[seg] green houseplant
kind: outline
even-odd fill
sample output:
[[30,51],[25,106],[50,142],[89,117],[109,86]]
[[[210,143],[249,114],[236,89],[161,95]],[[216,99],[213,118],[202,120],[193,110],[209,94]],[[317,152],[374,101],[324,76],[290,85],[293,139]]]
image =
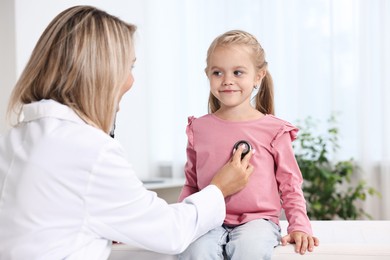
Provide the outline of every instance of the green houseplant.
[[371,216],[360,207],[358,203],[365,200],[367,196],[380,195],[373,187],[368,187],[364,180],[356,178],[358,169],[356,162],[353,159],[340,161],[334,161],[330,158],[339,148],[338,139],[339,131],[337,127],[336,117],[333,114],[328,121],[329,126],[326,132],[321,134],[317,130],[318,121],[310,117],[306,118],[303,122],[298,121],[298,126],[300,130],[297,140],[294,143],[294,147],[296,158],[304,179],[303,188],[304,195],[308,205],[308,216],[312,219],[322,220],[343,219],[352,219],[371,218]]

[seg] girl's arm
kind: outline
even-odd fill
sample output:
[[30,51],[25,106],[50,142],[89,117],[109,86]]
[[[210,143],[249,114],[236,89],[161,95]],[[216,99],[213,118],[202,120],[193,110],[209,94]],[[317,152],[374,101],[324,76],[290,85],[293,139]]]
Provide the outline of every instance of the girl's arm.
[[196,153],[194,149],[193,136],[192,121],[196,118],[192,117],[188,117],[188,124],[186,130],[187,137],[188,139],[186,151],[187,155],[187,161],[185,165],[185,173],[186,181],[178,200],[180,202],[185,198],[194,193],[198,192],[199,190],[197,183],[196,159]]
[[185,184],[182,189],[181,193],[179,197],[179,202],[180,202],[184,199],[190,195],[199,191],[199,189],[197,185],[196,164],[196,159],[195,152],[189,144],[187,147],[187,161],[185,165],[185,175],[186,179]]
[[295,133],[291,133],[291,131],[297,131],[293,129],[287,130],[281,135],[278,138],[274,143],[274,154],[276,169],[275,175],[279,186],[279,191],[281,195],[282,205],[289,223],[287,230],[289,234],[293,231],[301,231],[307,234],[312,235],[311,225],[306,210],[306,202],[303,195],[302,187],[303,179],[293,151],[291,141],[295,138]]
[[285,211],[286,217],[289,223],[288,234],[282,238],[281,242],[283,246],[289,243],[295,244],[295,250],[297,253],[304,254],[308,251],[313,251],[314,247],[319,245],[319,240],[315,237],[312,234],[311,224],[306,212],[306,202],[303,195],[302,186],[303,179],[292,148],[291,141],[295,139],[295,133],[284,132],[280,137],[275,144],[276,152],[275,160],[276,166],[276,177],[281,195],[282,205]]

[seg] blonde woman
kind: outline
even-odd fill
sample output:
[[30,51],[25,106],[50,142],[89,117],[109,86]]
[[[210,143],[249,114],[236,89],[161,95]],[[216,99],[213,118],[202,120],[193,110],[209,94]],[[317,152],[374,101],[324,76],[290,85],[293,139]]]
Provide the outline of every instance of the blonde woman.
[[87,6],[75,6],[60,13],[48,26],[40,38],[13,91],[9,104],[9,115],[16,113],[18,121],[10,131],[0,139],[0,259],[107,259],[110,253],[111,241],[117,241],[164,253],[176,254],[184,250],[190,242],[216,226],[221,225],[225,216],[224,198],[240,190],[245,186],[253,169],[248,160],[240,161],[241,149],[222,167],[204,190],[187,198],[183,203],[169,205],[144,188],[125,158],[120,144],[109,136],[121,97],[130,89],[133,83],[132,67],[135,61],[133,38],[136,27],[93,7]]

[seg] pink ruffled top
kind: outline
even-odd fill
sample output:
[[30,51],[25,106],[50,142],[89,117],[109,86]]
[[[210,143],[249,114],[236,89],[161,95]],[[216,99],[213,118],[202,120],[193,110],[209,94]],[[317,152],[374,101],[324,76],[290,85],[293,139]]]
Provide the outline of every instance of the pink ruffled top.
[[303,179],[294,155],[291,142],[296,138],[298,130],[295,126],[272,115],[266,115],[259,119],[250,121],[234,122],[223,120],[212,114],[209,114],[199,118],[189,117],[186,131],[188,139],[187,152],[187,162],[185,168],[186,181],[179,198],[180,202],[186,197],[206,187],[210,182],[215,173],[231,158],[234,144],[240,140],[247,140],[256,151],[251,159],[251,163],[255,169],[247,186],[242,190],[226,199],[226,213],[225,224],[232,225],[238,225],[256,219],[262,218],[269,219],[278,225],[282,207],[289,223],[288,232],[299,230],[312,235],[311,225],[306,213],[306,204],[301,187]]

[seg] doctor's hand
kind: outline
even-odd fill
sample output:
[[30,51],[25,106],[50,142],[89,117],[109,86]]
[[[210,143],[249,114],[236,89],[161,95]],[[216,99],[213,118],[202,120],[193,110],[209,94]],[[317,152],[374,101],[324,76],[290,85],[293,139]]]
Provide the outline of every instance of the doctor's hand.
[[254,168],[249,162],[251,157],[254,154],[252,149],[241,161],[241,154],[245,148],[242,144],[235,152],[232,157],[216,174],[212,179],[210,184],[216,185],[222,192],[225,198],[243,189],[246,185],[248,183],[249,177],[252,173]]
[[287,245],[287,243],[294,243],[295,245],[295,252],[302,254],[302,255],[306,253],[306,251],[312,252],[314,248],[314,246],[318,246],[319,244],[319,239],[313,236],[312,236],[300,231],[294,231],[289,234],[283,237],[281,241],[281,242],[283,246]]

